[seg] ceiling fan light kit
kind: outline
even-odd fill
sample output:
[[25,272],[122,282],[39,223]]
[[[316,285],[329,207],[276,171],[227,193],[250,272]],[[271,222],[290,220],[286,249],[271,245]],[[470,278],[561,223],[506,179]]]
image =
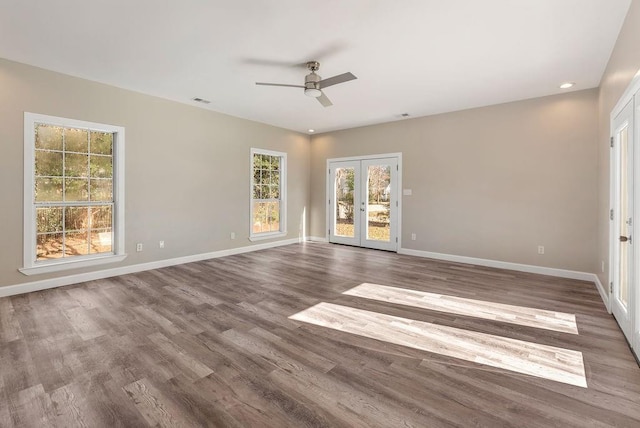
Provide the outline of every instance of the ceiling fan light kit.
[[309,61],[306,64],[311,73],[305,76],[305,85],[280,84],[256,82],[256,85],[271,86],[277,86],[303,88],[305,95],[316,98],[325,108],[334,105],[322,91],[324,88],[356,79],[356,76],[349,72],[326,79],[323,80],[316,72],[320,66],[319,62],[315,61]]
[[321,96],[322,95],[322,91],[318,89],[314,88],[305,88],[304,92],[306,96],[317,98]]

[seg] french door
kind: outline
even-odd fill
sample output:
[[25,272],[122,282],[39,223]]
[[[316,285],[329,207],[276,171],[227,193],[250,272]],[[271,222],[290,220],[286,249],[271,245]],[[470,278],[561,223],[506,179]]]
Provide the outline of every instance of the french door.
[[635,160],[634,151],[633,100],[631,100],[613,120],[612,155],[612,207],[612,231],[611,235],[612,273],[611,310],[630,344],[634,345],[634,319],[636,315],[636,295],[637,289],[636,280],[637,276],[634,250],[636,237],[633,232],[634,226],[634,172]]
[[329,242],[392,251],[398,251],[398,184],[399,166],[398,157],[382,157],[380,158],[371,158],[329,161],[328,201],[329,205]]

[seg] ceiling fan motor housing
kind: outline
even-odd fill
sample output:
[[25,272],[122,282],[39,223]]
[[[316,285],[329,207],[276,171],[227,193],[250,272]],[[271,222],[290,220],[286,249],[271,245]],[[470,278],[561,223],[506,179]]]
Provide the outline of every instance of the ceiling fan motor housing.
[[316,72],[320,66],[319,62],[315,61],[309,61],[306,64],[310,73],[305,76],[305,82],[304,86],[300,85],[256,82],[256,85],[277,86],[304,88],[305,95],[316,98],[323,107],[328,107],[334,104],[330,101],[322,91],[322,89],[331,86],[356,79],[356,76],[349,72],[323,80]]
[[320,89],[319,84],[321,77],[313,71],[305,77],[305,95],[316,98],[321,96],[322,93]]

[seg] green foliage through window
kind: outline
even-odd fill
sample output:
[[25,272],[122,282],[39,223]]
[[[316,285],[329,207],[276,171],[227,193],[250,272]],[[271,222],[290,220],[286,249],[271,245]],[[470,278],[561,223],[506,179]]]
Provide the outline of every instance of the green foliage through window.
[[281,192],[282,156],[257,153],[254,153],[252,161],[253,165],[253,180],[252,191],[253,207],[252,232],[256,234],[270,232],[276,232],[281,230],[280,218],[281,204]]
[[72,256],[112,252],[113,228],[113,134],[87,129],[70,128],[38,123],[35,126],[35,184],[34,201],[36,209],[36,260],[61,258]]

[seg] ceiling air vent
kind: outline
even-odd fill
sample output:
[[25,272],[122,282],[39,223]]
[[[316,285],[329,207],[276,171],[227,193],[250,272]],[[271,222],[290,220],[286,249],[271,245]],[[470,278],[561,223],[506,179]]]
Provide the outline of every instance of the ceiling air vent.
[[192,100],[200,103],[206,104],[210,104],[211,101],[202,98],[196,97],[194,98],[192,98]]

